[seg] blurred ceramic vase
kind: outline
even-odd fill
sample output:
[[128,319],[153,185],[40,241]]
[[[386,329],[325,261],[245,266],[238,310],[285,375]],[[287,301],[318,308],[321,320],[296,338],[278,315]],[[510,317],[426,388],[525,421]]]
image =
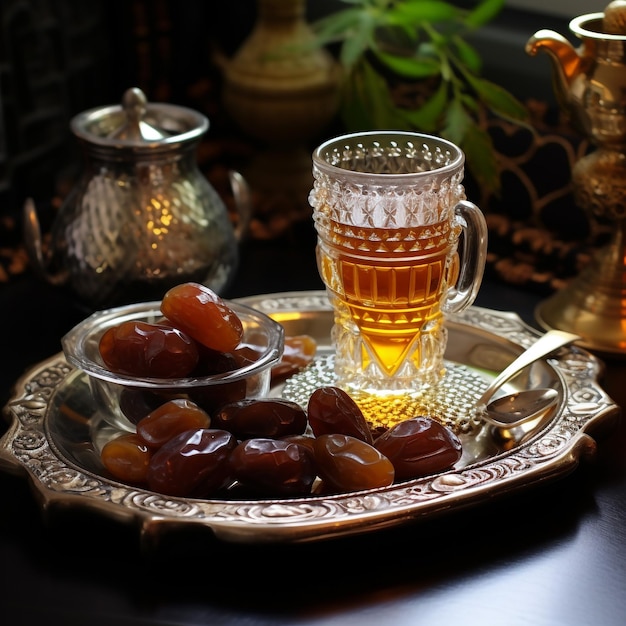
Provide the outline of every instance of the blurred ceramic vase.
[[257,157],[246,176],[252,186],[285,188],[290,186],[300,191],[305,199],[312,182],[310,152],[307,142],[319,135],[336,114],[339,104],[340,67],[327,50],[312,45],[314,35],[305,18],[306,0],[257,0],[257,18],[252,31],[229,61],[225,63],[223,99],[225,109],[242,130],[249,136],[263,142],[267,150]]
[[[53,224],[49,249],[43,251],[40,228],[32,201],[25,206],[25,238],[33,266],[50,282],[68,287],[78,300],[92,309],[133,302],[159,299],[172,286],[186,281],[202,282],[219,293],[226,288],[237,269],[239,230],[235,230],[223,201],[198,168],[195,149],[209,126],[208,118],[193,110],[174,105],[148,103],[140,89],[126,91],[121,104],[84,111],[71,120],[71,129],[81,146],[84,158],[81,176],[65,200]],[[248,214],[246,185],[241,176],[233,171],[231,178],[240,215],[239,228],[245,229]]]

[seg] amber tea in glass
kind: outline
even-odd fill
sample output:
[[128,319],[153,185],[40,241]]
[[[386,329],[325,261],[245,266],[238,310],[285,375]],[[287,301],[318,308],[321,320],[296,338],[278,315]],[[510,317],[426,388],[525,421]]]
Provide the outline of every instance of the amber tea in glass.
[[[336,137],[319,146],[313,154],[314,187],[309,197],[318,236],[317,253],[318,268],[334,309],[333,345],[335,349],[334,366],[338,385],[355,395],[394,396],[416,394],[438,382],[445,372],[444,355],[447,339],[444,314],[462,311],[474,301],[483,277],[487,240],[484,216],[477,206],[467,201],[462,183],[465,154],[456,146],[441,138],[409,132],[376,131]],[[458,246],[461,232],[463,244],[459,254]]]

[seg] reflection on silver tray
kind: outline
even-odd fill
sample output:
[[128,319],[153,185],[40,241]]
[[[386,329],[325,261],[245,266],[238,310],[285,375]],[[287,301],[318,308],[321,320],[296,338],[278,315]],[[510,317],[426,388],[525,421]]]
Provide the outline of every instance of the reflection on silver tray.
[[[595,452],[595,443],[588,431],[619,413],[619,409],[597,383],[602,363],[584,349],[573,346],[561,350],[556,357],[539,361],[503,391],[548,385],[560,391],[556,413],[529,431],[497,435],[486,426],[455,417],[463,426],[464,457],[449,471],[375,490],[333,495],[316,495],[295,499],[198,499],[169,497],[119,483],[107,476],[97,454],[102,442],[112,435],[97,412],[84,375],[69,366],[61,353],[32,368],[16,384],[14,395],[4,410],[11,426],[0,442],[0,468],[26,474],[40,494],[44,507],[56,504],[90,507],[118,520],[139,523],[142,538],[148,546],[163,532],[192,525],[212,531],[219,539],[237,542],[284,542],[311,541],[366,532],[458,509],[574,470],[582,455]],[[480,393],[479,379],[486,385],[516,356],[539,336],[514,314],[472,307],[448,321],[450,338],[446,355],[449,371],[471,380],[472,393]],[[312,367],[318,369],[312,380],[329,377],[331,312],[324,292],[294,292],[244,298],[245,302],[271,315],[285,326],[286,335],[310,334],[318,343],[318,358]],[[307,373],[272,390],[272,395],[306,395]],[[464,412],[452,396],[445,402],[456,411]]]

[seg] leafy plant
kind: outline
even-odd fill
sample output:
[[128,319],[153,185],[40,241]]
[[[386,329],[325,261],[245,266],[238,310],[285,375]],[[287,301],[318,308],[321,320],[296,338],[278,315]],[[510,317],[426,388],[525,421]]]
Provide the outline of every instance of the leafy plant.
[[340,0],[349,7],[323,17],[311,25],[316,35],[317,45],[336,45],[345,76],[342,88],[340,116],[348,131],[371,129],[399,128],[437,134],[459,145],[465,151],[468,167],[478,184],[496,193],[500,187],[496,156],[490,134],[479,124],[481,109],[517,123],[526,123],[527,109],[506,90],[481,76],[482,62],[479,54],[466,40],[466,36],[495,18],[504,5],[505,0],[479,0],[474,8],[468,10],[442,0]]

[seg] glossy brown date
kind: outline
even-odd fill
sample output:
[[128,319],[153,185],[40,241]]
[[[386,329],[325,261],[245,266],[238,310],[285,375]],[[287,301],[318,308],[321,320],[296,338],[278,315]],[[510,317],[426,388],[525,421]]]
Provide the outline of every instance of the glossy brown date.
[[159,448],[175,436],[185,431],[202,428],[209,428],[211,420],[207,412],[194,403],[186,399],[174,399],[163,404],[139,421],[136,426],[137,434],[146,445],[154,449]]
[[308,450],[310,454],[312,459],[314,460],[315,448],[315,438],[305,434],[298,434],[296,435],[288,435],[281,438],[282,440],[297,444],[302,446]]
[[352,436],[369,444],[373,444],[373,437],[361,410],[354,400],[342,389],[332,386],[326,386],[316,389],[310,396],[307,410],[309,423],[313,432],[317,436],[324,434],[333,434],[337,433]]
[[227,353],[207,348],[201,344],[198,344],[199,359],[193,375],[198,377],[202,377],[225,373],[237,369],[239,364],[233,353]]
[[315,438],[315,458],[319,475],[327,486],[336,491],[353,491],[377,488],[389,486],[394,482],[395,472],[393,465],[383,454],[371,445],[357,438],[341,434],[325,434]]
[[195,342],[187,335],[176,328],[170,326],[130,320],[109,328],[102,336],[99,343],[99,352],[106,366],[113,372],[138,377],[171,378],[186,377],[198,364],[198,352]]
[[222,428],[231,432],[240,440],[258,437],[273,438],[279,438],[289,435],[298,435],[305,432],[307,425],[307,413],[298,403],[286,399],[274,398],[262,398],[260,399],[245,399],[230,403],[225,405],[213,415],[213,425],[218,428]]
[[430,417],[418,416],[398,423],[375,440],[374,446],[391,461],[395,469],[396,480],[405,480],[439,472],[449,469],[461,458],[462,450],[461,440],[448,428]]
[[317,343],[314,338],[308,335],[285,336],[283,353],[278,363],[272,367],[271,374],[271,382],[275,383],[285,379],[301,370],[313,361],[317,348]]
[[244,399],[247,394],[247,381],[244,379],[229,382],[192,388],[189,393],[191,399],[212,416],[224,405]]
[[168,400],[146,389],[124,388],[120,391],[119,402],[120,409],[126,418],[135,425],[151,412]]
[[295,496],[308,494],[317,475],[308,450],[298,444],[287,441],[268,438],[253,438],[240,443],[231,454],[230,463],[234,477],[243,485],[257,490],[266,497],[284,495]]
[[243,336],[243,324],[235,312],[211,289],[198,283],[187,282],[176,286],[167,291],[161,302],[161,312],[175,326],[208,348],[222,352],[230,352],[238,346]]
[[198,343],[199,361],[193,375],[200,377],[225,373],[248,366],[259,359],[262,349],[258,347],[256,350],[246,344],[240,344],[236,349],[231,352],[222,352],[210,349]]
[[183,497],[208,497],[228,485],[232,480],[229,462],[229,456],[238,443],[235,437],[227,431],[209,428],[186,431],[174,437],[153,454],[147,472],[147,482],[150,489],[161,494]]
[[127,433],[118,436],[105,444],[101,452],[101,460],[106,469],[117,479],[127,483],[140,484],[145,482],[151,457],[151,451],[136,433]]
[[[225,404],[245,398],[247,394],[247,384],[253,382],[251,377],[228,382],[218,382],[217,384],[200,387],[195,387],[189,391],[190,397],[205,410],[212,415]],[[259,358],[259,354],[250,350],[247,346],[242,345],[231,353],[224,353],[200,347],[200,361],[194,373],[197,377],[217,375],[247,366]]]

